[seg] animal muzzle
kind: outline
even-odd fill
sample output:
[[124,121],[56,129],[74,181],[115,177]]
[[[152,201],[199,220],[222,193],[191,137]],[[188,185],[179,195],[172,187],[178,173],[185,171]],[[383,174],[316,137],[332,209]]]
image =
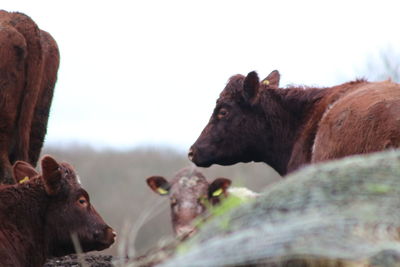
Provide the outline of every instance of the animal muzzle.
[[115,242],[116,238],[116,233],[111,227],[107,226],[102,230],[96,231],[94,233],[94,239],[97,245],[96,248],[96,250],[101,250],[105,249],[109,247]]
[[199,148],[194,145],[190,148],[190,149],[188,153],[188,157],[190,161],[191,161],[195,164],[200,167],[208,167],[212,165],[211,161],[205,160],[206,158],[202,156],[202,152]]
[[194,155],[194,151],[193,147],[191,147],[188,153],[188,157],[190,161],[193,161]]
[[186,238],[191,236],[196,232],[196,228],[195,227],[186,225],[187,226],[179,226],[175,228],[176,235],[181,238]]

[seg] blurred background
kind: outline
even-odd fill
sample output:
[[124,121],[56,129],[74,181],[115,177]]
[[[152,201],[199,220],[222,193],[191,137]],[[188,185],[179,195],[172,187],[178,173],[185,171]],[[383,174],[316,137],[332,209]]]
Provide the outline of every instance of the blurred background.
[[[41,29],[48,31],[57,41],[62,57],[49,122],[44,151],[74,165],[99,212],[120,233],[118,243],[106,252],[117,255],[120,242],[132,232],[137,233],[127,242],[141,253],[161,239],[172,234],[167,200],[153,193],[146,185],[145,178],[155,174],[171,178],[181,168],[191,164],[186,157],[187,151],[208,121],[217,98],[230,76],[238,73],[245,74],[256,69],[262,79],[275,69],[281,72],[281,86],[300,84],[312,86],[330,86],[362,77],[372,81],[389,79],[400,82],[400,37],[398,33],[400,2],[396,0],[368,1],[264,1],[208,0],[198,1],[176,0],[124,1],[120,0],[106,1],[2,0],[0,8],[10,11],[19,11],[31,16]],[[260,191],[280,177],[265,164],[248,163],[228,167],[214,166],[202,170],[210,180],[221,176],[233,179],[236,184]]]
[[[155,193],[149,189],[144,179],[153,175],[161,175],[168,179],[173,178],[174,174],[180,169],[191,164],[185,154],[175,149],[162,147],[156,148],[142,148],[125,151],[111,150],[95,150],[89,147],[79,146],[72,146],[60,149],[53,146],[48,146],[42,152],[52,154],[57,158],[72,163],[81,178],[82,184],[89,193],[92,203],[108,224],[112,226],[118,233],[117,244],[104,253],[123,256],[126,252],[133,256],[132,248],[139,254],[145,252],[160,241],[166,240],[173,235],[171,223],[169,198]],[[251,163],[247,164],[238,164],[230,167],[214,166],[207,168],[199,168],[210,182],[218,177],[226,177],[232,179],[235,186],[246,186],[254,191],[259,192],[270,183],[281,179],[276,172],[263,163]]]

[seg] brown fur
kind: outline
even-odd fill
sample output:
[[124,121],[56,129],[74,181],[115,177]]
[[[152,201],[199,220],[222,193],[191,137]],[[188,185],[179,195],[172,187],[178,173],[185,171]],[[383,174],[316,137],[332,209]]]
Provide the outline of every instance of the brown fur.
[[154,176],[147,178],[147,183],[152,190],[158,194],[163,195],[168,195],[171,203],[171,210],[172,226],[175,234],[180,236],[195,232],[195,228],[193,224],[194,219],[205,213],[207,209],[207,205],[216,205],[219,201],[219,196],[213,196],[213,192],[221,189],[222,195],[227,196],[227,190],[231,182],[229,179],[223,178],[216,178],[213,182],[209,183],[202,173],[196,169],[191,167],[181,169],[169,182],[163,176]]
[[76,232],[83,251],[100,250],[107,248],[114,242],[115,235],[113,231],[103,220],[90,203],[88,194],[80,185],[74,170],[71,165],[64,163],[58,163],[48,155],[41,160],[42,174],[37,173],[33,167],[25,162],[19,161],[15,163],[13,170],[16,181],[22,181],[26,177],[31,177],[28,181],[14,185],[6,185],[0,186],[0,266],[42,266],[47,257],[60,256],[76,252],[71,240],[71,234]]
[[[400,146],[400,85],[392,82],[383,82],[375,83],[359,80],[328,88],[316,88],[290,87],[285,89],[273,88],[265,88],[260,84],[256,72],[251,72],[247,76],[237,75],[232,77],[222,92],[209,122],[189,152],[189,156],[197,166],[206,167],[214,164],[230,165],[238,162],[261,161],[267,163],[282,175],[297,169],[305,164],[343,157],[349,155],[372,152]],[[220,113],[223,108],[223,115]]]
[[12,183],[11,166],[16,160],[21,160],[36,164],[43,142],[46,131],[48,116],[59,64],[59,53],[56,43],[49,34],[39,29],[32,19],[22,13],[13,13],[0,10],[0,56],[1,60],[0,67],[0,112],[2,116],[0,124],[0,183]]

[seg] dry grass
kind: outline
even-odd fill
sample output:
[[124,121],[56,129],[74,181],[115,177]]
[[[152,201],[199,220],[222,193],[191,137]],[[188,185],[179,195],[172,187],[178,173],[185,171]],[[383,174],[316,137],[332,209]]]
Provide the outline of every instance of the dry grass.
[[[79,174],[83,185],[90,195],[91,201],[107,223],[113,227],[118,233],[117,243],[111,248],[101,253],[119,256],[125,256],[122,254],[139,255],[155,245],[159,241],[172,235],[168,201],[153,193],[147,186],[145,179],[152,175],[162,175],[169,179],[181,168],[192,164],[183,152],[167,148],[156,149],[150,148],[140,148],[128,151],[105,150],[97,151],[89,147],[72,145],[67,147],[58,148],[54,147],[45,147],[42,154],[50,154],[60,161],[66,161],[72,164]],[[226,177],[232,179],[237,186],[246,186],[254,191],[258,192],[280,177],[269,167],[262,163],[247,163],[227,167],[215,166],[206,169],[200,168],[209,180],[219,177]]]

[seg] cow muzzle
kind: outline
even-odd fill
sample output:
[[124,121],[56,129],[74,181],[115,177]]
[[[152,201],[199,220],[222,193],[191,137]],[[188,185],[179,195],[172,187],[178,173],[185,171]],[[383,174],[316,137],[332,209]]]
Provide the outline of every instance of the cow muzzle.
[[188,157],[190,161],[193,161],[194,153],[193,147],[191,147],[188,153]]
[[102,231],[96,232],[94,233],[94,237],[98,244],[97,250],[101,250],[105,249],[109,247],[115,242],[116,238],[116,233],[111,227],[107,227]]
[[192,236],[196,231],[196,228],[192,226],[181,226],[176,228],[176,235],[180,238],[185,239]]
[[189,151],[188,154],[188,156],[189,160],[199,167],[207,167],[211,166],[214,162],[211,162],[213,161],[208,159],[210,158],[204,156],[202,152],[198,147],[192,146]]

